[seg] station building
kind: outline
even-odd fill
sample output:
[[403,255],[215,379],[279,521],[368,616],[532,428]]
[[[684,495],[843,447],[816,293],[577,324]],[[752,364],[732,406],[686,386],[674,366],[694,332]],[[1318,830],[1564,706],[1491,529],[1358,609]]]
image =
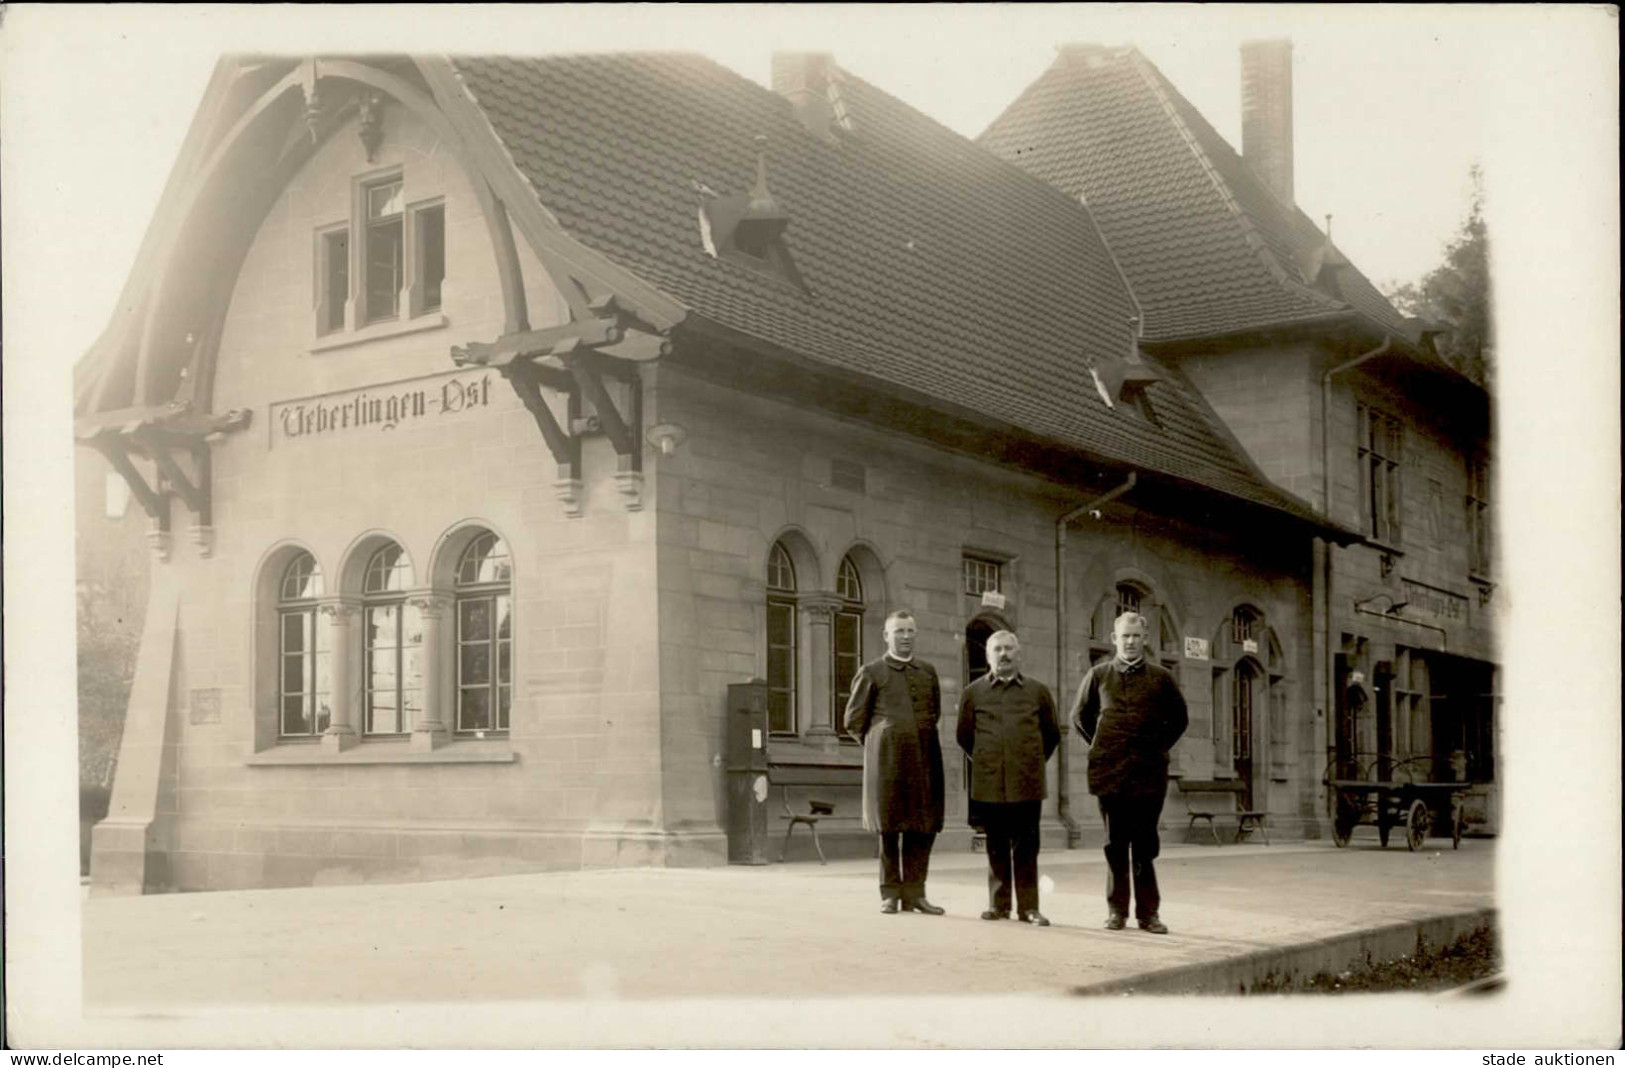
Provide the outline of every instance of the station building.
[[[147,611],[108,815],[92,832],[95,892],[309,885],[592,866],[721,864],[727,859],[726,704],[730,684],[764,679],[774,749],[852,756],[839,719],[852,670],[879,653],[886,612],[908,607],[944,683],[944,730],[994,628],[1019,633],[1027,669],[1068,699],[1125,608],[1149,617],[1155,654],[1178,676],[1193,713],[1174,774],[1239,780],[1278,836],[1325,834],[1324,766],[1336,743],[1323,700],[1320,566],[1330,545],[1363,544],[1350,489],[1330,512],[1263,458],[1199,361],[1167,346],[1111,231],[1072,191],[1032,175],[814,54],[777,57],[772,91],[691,55],[606,55],[536,59],[407,57],[227,58],[212,78],[112,323],[76,374],[76,436],[124,477],[151,524]],[[1054,846],[1098,844],[1099,816],[1085,789],[1081,743],[1070,737],[1053,765],[1045,835]],[[854,788],[822,823],[827,850],[867,855]],[[948,830],[938,848],[969,848],[963,764],[949,756]]]

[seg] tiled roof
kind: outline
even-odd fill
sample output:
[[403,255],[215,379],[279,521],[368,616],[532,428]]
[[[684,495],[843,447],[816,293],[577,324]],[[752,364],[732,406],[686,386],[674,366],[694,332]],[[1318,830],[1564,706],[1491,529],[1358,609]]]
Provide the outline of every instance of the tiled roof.
[[[704,58],[666,53],[545,58],[455,58],[457,72],[541,201],[572,236],[659,287],[705,319],[836,368],[903,386],[1108,460],[1159,472],[1308,518],[1306,506],[1268,483],[1228,441],[1188,386],[1172,374],[1149,389],[1162,429],[1127,409],[1108,410],[1100,401],[1084,360],[1119,360],[1128,350],[1132,302],[1088,212],[1067,196],[848,73],[837,76],[852,127],[831,144],[808,133],[784,98]],[[699,183],[727,197],[748,191],[755,179],[756,135],[767,135],[770,191],[792,220],[784,238],[807,290],[705,252],[699,226]]]
[[1239,155],[1157,69],[1136,50],[1075,46],[1063,49],[1054,64],[983,133],[978,143],[1070,194],[1085,197],[1146,311],[1146,340],[1203,337],[1317,319],[1353,310],[1383,329],[1402,331],[1403,318],[1364,276],[1352,265],[1337,270],[1337,288],[1328,293],[1311,285],[1304,272],[1327,238],[1302,211],[1277,199]]

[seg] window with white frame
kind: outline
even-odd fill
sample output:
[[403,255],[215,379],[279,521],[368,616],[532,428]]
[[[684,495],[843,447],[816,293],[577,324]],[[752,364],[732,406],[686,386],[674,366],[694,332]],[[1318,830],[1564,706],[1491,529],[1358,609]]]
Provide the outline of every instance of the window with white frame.
[[963,589],[965,594],[978,597],[987,592],[1002,592],[1002,564],[998,561],[981,557],[966,555],[962,560]]
[[1468,534],[1469,570],[1470,575],[1486,577],[1491,574],[1492,558],[1490,499],[1490,472],[1488,459],[1481,455],[1469,459],[1467,467],[1466,519]]
[[363,728],[366,734],[400,734],[409,732],[424,708],[423,665],[423,621],[420,609],[405,596],[415,579],[411,564],[402,547],[392,541],[371,554],[363,580],[364,691]]
[[767,567],[767,693],[769,730],[774,733],[792,734],[797,731],[796,667],[797,649],[796,574],[790,555],[781,542],[775,542],[770,552]]
[[320,230],[317,234],[317,334],[325,335],[343,331],[346,326],[346,313],[350,290],[350,236],[348,223]]
[[1430,676],[1428,659],[1421,651],[1397,646],[1393,668],[1390,736],[1391,750],[1388,754],[1397,762],[1411,757],[1430,754]]
[[508,731],[512,693],[512,620],[511,559],[505,542],[493,532],[486,531],[476,536],[461,553],[456,570],[457,732]]
[[1362,492],[1364,531],[1377,541],[1396,546],[1400,544],[1402,529],[1402,480],[1403,425],[1397,418],[1362,404],[1357,406],[1358,455]]
[[315,293],[317,309],[316,333],[323,336],[351,329],[435,312],[441,309],[446,268],[445,202],[438,198],[407,203],[404,173],[399,169],[356,182],[352,219],[323,226],[316,231]]
[[278,680],[279,736],[289,738],[313,737],[325,732],[331,721],[331,683],[332,653],[328,619],[318,610],[317,599],[323,595],[323,575],[311,553],[301,552],[285,567],[278,590]]
[[404,182],[398,177],[372,183],[363,187],[362,274],[360,290],[363,298],[363,323],[370,323],[395,317],[399,314],[399,297],[404,285],[405,248]]
[[864,592],[860,572],[849,554],[842,559],[837,575],[837,593],[841,601],[834,614],[832,651],[833,685],[831,697],[831,725],[838,734],[844,734],[844,712],[853,679],[863,661],[863,626],[865,606]]

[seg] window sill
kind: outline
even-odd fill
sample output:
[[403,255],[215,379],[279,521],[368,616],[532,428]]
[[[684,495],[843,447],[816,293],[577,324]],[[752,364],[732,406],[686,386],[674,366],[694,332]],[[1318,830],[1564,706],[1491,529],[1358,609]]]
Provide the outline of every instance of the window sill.
[[456,740],[430,751],[413,751],[407,738],[363,741],[342,752],[333,752],[308,743],[286,742],[249,756],[244,763],[250,766],[278,766],[418,764],[484,764],[517,762],[518,758],[506,740]]
[[443,313],[435,312],[408,319],[390,320],[372,324],[352,331],[343,331],[319,337],[311,343],[309,350],[312,355],[379,340],[446,327],[450,322]]
[[1382,540],[1366,534],[1363,539],[1365,545],[1396,557],[1405,556],[1405,551],[1396,544]]

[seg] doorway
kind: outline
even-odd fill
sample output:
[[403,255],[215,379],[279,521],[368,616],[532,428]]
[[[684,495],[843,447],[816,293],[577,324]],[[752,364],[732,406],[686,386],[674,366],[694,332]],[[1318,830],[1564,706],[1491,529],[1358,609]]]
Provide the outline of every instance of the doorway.
[[1392,713],[1392,698],[1395,676],[1387,661],[1378,665],[1375,674],[1376,704],[1375,728],[1376,770],[1374,778],[1386,780],[1391,779],[1394,763]]
[[1248,658],[1238,662],[1233,673],[1232,718],[1232,762],[1235,773],[1242,786],[1241,803],[1246,810],[1255,810],[1255,712],[1261,677],[1258,667]]

